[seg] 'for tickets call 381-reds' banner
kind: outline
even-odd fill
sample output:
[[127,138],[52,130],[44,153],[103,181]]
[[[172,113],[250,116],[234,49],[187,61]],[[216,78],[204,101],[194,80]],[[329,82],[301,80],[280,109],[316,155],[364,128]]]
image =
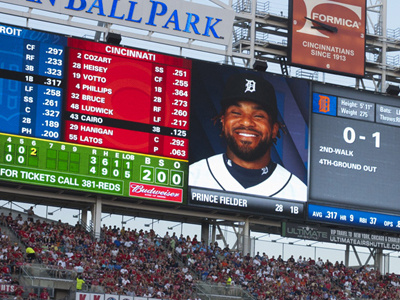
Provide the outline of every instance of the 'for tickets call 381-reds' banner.
[[289,59],[291,63],[303,67],[308,67],[314,69],[336,73],[362,77],[364,76],[365,64],[366,0],[290,0],[290,20],[291,22],[289,38]]
[[0,41],[0,83],[1,99],[0,126],[0,178],[4,180],[129,197],[135,197],[183,203],[186,197],[184,190],[187,185],[189,110],[191,66],[190,60],[128,48],[65,37],[5,25],[1,25]]

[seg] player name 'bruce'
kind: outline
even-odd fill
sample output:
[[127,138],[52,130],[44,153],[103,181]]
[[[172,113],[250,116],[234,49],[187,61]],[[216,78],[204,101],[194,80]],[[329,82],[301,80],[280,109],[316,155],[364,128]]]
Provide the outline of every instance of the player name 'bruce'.
[[93,102],[101,103],[105,103],[105,99],[104,97],[89,95],[82,94],[82,100]]

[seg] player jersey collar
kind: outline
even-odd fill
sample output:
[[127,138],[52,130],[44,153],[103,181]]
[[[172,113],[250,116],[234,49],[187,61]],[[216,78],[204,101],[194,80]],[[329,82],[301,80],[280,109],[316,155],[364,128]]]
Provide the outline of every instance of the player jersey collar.
[[274,171],[276,167],[276,163],[272,161],[266,166],[260,169],[247,169],[240,166],[236,164],[228,158],[226,154],[223,154],[223,159],[226,167],[229,172],[244,188],[248,188],[256,185],[262,182],[270,177]]

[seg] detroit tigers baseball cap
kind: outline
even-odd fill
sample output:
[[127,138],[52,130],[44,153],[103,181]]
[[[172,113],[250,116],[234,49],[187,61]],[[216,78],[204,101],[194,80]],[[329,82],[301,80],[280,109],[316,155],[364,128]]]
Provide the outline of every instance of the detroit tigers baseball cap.
[[274,87],[271,83],[260,76],[256,74],[248,73],[238,73],[229,77],[226,83],[225,88],[221,102],[222,110],[223,112],[230,106],[240,101],[249,101],[259,104],[270,116],[274,123],[277,119],[278,114],[277,101]]

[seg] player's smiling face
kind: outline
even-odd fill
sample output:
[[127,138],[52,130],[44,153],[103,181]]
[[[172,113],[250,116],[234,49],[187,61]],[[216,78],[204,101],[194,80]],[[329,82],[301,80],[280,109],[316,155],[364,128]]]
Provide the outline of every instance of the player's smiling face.
[[251,162],[262,159],[263,160],[267,159],[269,163],[269,151],[279,130],[279,126],[277,123],[272,124],[268,113],[257,104],[253,102],[245,101],[239,101],[236,105],[232,105],[227,108],[224,115],[221,118],[223,133],[227,141],[228,149],[227,153],[229,158],[231,158],[236,163],[235,158],[248,162]]

